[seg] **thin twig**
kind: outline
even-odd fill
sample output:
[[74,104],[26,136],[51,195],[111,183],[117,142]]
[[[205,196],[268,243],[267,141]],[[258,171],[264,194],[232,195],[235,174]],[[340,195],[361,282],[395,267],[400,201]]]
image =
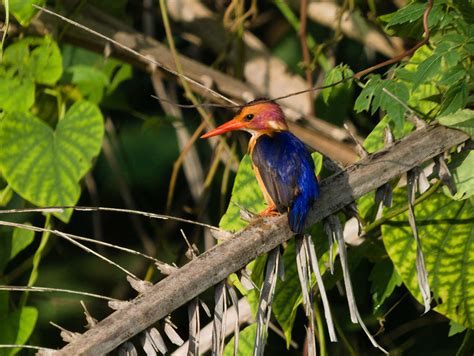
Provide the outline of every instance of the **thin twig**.
[[46,292],[57,293],[55,292],[64,293],[78,295],[87,296],[99,299],[102,299],[110,301],[120,301],[120,300],[106,296],[101,295],[92,293],[72,290],[67,289],[53,288],[48,287],[28,286],[12,286],[0,285],[0,290],[5,291],[18,291],[22,292],[26,291],[35,292]]
[[[104,246],[137,255],[143,257],[156,263],[162,264],[163,262],[153,257],[135,250],[121,246],[90,238],[85,237],[73,234],[62,233],[73,239],[94,243],[98,245]],[[32,231],[41,232],[46,232],[51,233],[56,235],[58,230],[47,229],[25,224],[13,223],[9,223],[4,221],[0,221],[0,225],[12,226],[23,229]]]
[[32,349],[42,351],[50,352],[54,352],[57,350],[48,348],[37,346],[31,345],[13,344],[0,344],[0,348],[15,348]]
[[[36,231],[40,231],[48,234],[50,233],[63,238],[74,244],[87,252],[91,253],[110,264],[113,265],[131,277],[135,279],[140,279],[129,271],[106,257],[102,255],[82,244],[76,241],[76,239],[72,237],[68,234],[57,230],[53,230],[49,229],[36,227],[29,225],[10,222],[4,221],[0,221],[0,225],[7,226],[15,227],[17,228]],[[98,240],[92,240],[96,243],[98,243]]]
[[14,209],[0,210],[0,214],[5,213],[5,214],[14,213],[42,212],[63,212],[64,209],[72,209],[76,211],[105,211],[123,213],[133,214],[145,216],[150,218],[166,220],[172,220],[196,225],[208,228],[214,230],[221,230],[220,228],[211,225],[188,219],[161,214],[152,213],[138,210],[127,209],[107,207],[74,206],[53,206],[55,207],[33,208],[24,208]]

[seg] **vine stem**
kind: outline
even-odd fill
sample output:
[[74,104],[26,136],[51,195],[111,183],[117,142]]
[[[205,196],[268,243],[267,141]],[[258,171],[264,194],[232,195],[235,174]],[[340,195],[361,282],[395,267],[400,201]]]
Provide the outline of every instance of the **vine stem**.
[[314,308],[315,318],[316,320],[318,332],[318,336],[320,348],[320,354],[321,356],[325,356],[327,355],[326,348],[326,342],[323,324],[321,314],[318,303],[316,301],[314,304],[313,302]]
[[[34,254],[32,262],[32,270],[28,281],[27,286],[30,287],[34,285],[37,279],[38,275],[38,270],[42,255],[45,248],[49,239],[50,233],[48,230],[51,228],[51,213],[47,213],[44,228],[42,235],[40,244]],[[19,304],[21,308],[25,306],[29,295],[29,291],[25,291],[25,292],[22,296]]]

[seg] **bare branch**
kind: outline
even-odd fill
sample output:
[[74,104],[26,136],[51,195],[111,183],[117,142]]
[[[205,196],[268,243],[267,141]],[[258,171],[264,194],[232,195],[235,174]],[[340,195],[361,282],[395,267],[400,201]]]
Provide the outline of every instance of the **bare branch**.
[[[287,215],[257,220],[250,224],[244,229],[236,233],[233,239],[227,240],[204,253],[155,285],[148,291],[132,301],[129,306],[113,313],[59,351],[57,355],[95,355],[109,352],[125,341],[143,330],[227,277],[231,273],[239,270],[258,256],[273,249],[293,236],[288,227]],[[468,140],[469,136],[463,132],[436,125],[431,125],[413,133],[389,147],[370,156],[341,172],[321,181],[321,198],[315,203],[315,207],[309,215],[308,224],[314,224],[365,194],[377,188],[392,179],[452,147]]]

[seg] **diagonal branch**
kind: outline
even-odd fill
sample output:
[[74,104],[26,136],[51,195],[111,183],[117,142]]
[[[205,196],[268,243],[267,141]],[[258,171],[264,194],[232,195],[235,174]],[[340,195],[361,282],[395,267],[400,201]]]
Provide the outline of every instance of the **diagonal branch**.
[[[231,273],[239,270],[258,256],[273,249],[293,236],[288,227],[286,216],[256,220],[228,240],[207,251],[152,287],[147,291],[130,302],[130,306],[113,313],[59,351],[57,355],[96,355],[108,352],[157,321],[165,317],[173,311],[224,279]],[[469,137],[463,132],[436,125],[432,125],[418,130],[387,148],[361,160],[347,169],[326,179],[321,182],[321,198],[316,202],[308,220],[310,224],[317,222],[340,209],[357,198],[377,188],[392,179],[456,145],[466,141]]]

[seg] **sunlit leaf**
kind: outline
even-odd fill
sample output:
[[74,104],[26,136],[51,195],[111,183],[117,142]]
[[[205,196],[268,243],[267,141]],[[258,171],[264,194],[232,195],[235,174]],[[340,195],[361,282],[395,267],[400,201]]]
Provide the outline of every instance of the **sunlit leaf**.
[[248,224],[240,218],[240,208],[235,204],[237,204],[249,210],[254,213],[258,213],[266,208],[265,201],[253,171],[250,157],[247,154],[241,161],[233,187],[231,199],[226,212],[222,217],[219,224],[220,227],[228,231],[236,231],[241,229]]
[[95,103],[99,103],[102,99],[106,87],[109,83],[107,76],[101,71],[95,68],[90,66],[80,65],[75,65],[77,66],[70,67],[69,70],[72,74],[72,83],[77,85],[84,97],[91,101]]
[[[245,356],[253,354],[254,348],[254,344],[256,333],[256,323],[255,323],[248,326],[240,332],[239,340],[238,355]],[[224,349],[223,356],[234,356],[234,337],[232,337],[226,345]]]
[[[459,200],[470,198],[474,193],[474,151],[470,150],[472,151],[464,152],[459,156],[461,157],[456,157],[456,161],[461,159],[461,162],[456,162],[456,166],[455,169],[451,169],[451,171],[453,178],[457,191],[453,198]],[[450,197],[451,195],[446,187],[445,191]]]
[[20,40],[11,44],[5,49],[3,57],[3,65],[8,66],[12,66],[20,68],[28,66],[30,54],[29,46],[27,42],[28,41]]
[[403,7],[394,14],[391,18],[387,25],[392,26],[396,24],[402,24],[408,22],[412,22],[417,20],[421,18],[426,8],[426,4],[424,3],[413,2],[408,5]]
[[62,58],[56,42],[46,37],[41,45],[32,50],[29,63],[27,70],[31,73],[36,83],[51,85],[55,84],[62,76]]
[[444,116],[455,112],[459,110],[464,108],[467,102],[468,96],[468,83],[464,80],[458,84],[453,86],[449,88],[447,92],[445,93],[444,98],[441,104],[440,116]]
[[45,3],[45,0],[9,0],[9,5],[10,11],[15,17],[22,26],[27,26],[34,14],[38,11],[31,5],[36,4],[42,7]]
[[[24,249],[33,241],[34,235],[34,231],[23,229],[15,228],[13,231],[11,249],[10,256],[11,260],[13,258],[20,252]],[[23,224],[30,225],[29,223],[25,223]]]
[[464,109],[448,115],[439,117],[438,120],[440,124],[454,128],[460,129],[468,134],[474,139],[474,110]]
[[382,81],[379,75],[373,75],[366,84],[364,88],[359,95],[354,105],[354,110],[357,112],[365,111],[369,111],[370,106],[373,98],[379,90],[379,86],[380,86]]
[[422,83],[428,81],[438,72],[441,65],[442,55],[438,53],[435,53],[424,61],[419,64],[416,72],[414,78],[412,85],[413,89],[415,89]]
[[292,239],[285,250],[282,261],[285,269],[285,281],[278,280],[272,308],[272,311],[276,319],[282,328],[286,338],[287,346],[288,347],[292,337],[292,330],[298,306],[302,303],[302,297],[300,283],[298,277],[296,262],[295,243],[294,239]]
[[[439,303],[435,309],[457,323],[472,328],[474,324],[474,249],[472,245],[474,241],[474,231],[472,227],[474,220],[474,209],[470,200],[456,201],[449,198],[441,192],[437,192],[414,208],[428,275],[429,284],[434,297]],[[383,240],[388,253],[404,283],[417,300],[422,302],[417,280],[415,265],[415,242],[408,222],[407,213],[398,216],[382,227]],[[404,191],[394,195],[394,207],[406,204],[406,195]]]
[[23,79],[17,76],[10,78],[0,76],[0,108],[6,112],[17,111],[26,111],[34,104],[35,98],[35,87],[34,83],[31,79],[25,78]]
[[98,154],[101,146],[104,129],[103,119],[99,109],[94,104],[87,102],[77,102],[69,109],[64,118],[60,120],[55,130],[30,113],[12,113],[5,115],[0,124],[0,146],[7,148],[0,151],[0,166],[9,185],[20,195],[27,200],[39,206],[74,205],[78,200],[80,193],[79,181],[90,168],[92,159]]
[[411,132],[414,126],[414,125],[406,120],[401,128],[392,124],[391,123],[389,117],[385,116],[376,126],[372,131],[366,138],[363,144],[364,148],[370,153],[372,153],[384,148],[384,131],[386,127],[390,127],[391,130],[395,139],[399,139],[403,137],[410,132]]
[[450,327],[448,335],[450,337],[462,332],[466,330],[466,327],[463,326],[452,321],[450,321]]
[[[330,70],[327,74],[323,84],[325,86],[339,82],[343,79],[351,77],[353,73],[347,66],[339,65]],[[346,89],[350,87],[352,83],[348,80],[347,82],[322,90],[321,94],[325,103],[327,104],[329,99],[333,92],[338,91],[344,88]]]

